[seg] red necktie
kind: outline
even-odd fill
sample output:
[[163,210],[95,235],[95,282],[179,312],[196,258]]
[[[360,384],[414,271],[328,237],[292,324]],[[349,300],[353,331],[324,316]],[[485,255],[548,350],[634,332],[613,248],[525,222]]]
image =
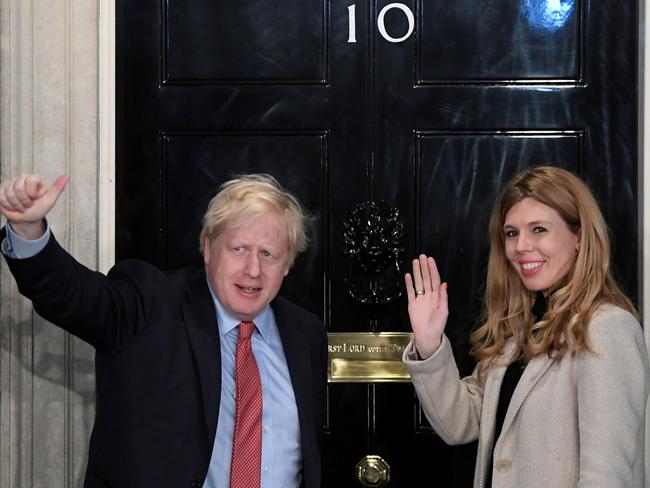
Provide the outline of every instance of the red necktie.
[[251,346],[251,336],[255,327],[254,322],[241,322],[239,326],[239,333],[236,351],[235,381],[236,387],[236,402],[235,425],[233,441],[230,488],[260,488],[262,433],[262,391],[258,367]]

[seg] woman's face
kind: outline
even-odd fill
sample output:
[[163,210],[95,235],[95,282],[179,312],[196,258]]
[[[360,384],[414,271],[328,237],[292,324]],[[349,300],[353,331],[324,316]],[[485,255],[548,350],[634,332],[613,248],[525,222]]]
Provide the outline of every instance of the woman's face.
[[506,216],[504,225],[505,245],[505,252],[508,259],[520,277],[525,287],[532,291],[546,290],[551,288],[567,275],[575,261],[577,251],[579,247],[579,237],[572,232],[556,210],[531,198],[525,198],[511,207]]

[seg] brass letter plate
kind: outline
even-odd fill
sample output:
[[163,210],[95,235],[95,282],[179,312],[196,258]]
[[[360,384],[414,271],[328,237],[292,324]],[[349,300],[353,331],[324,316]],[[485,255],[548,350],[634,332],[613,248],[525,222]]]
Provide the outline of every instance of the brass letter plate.
[[410,376],[401,360],[402,354],[412,337],[412,333],[386,332],[378,333],[328,333],[328,382],[332,383],[343,382],[366,382],[370,383],[383,382],[410,382]]

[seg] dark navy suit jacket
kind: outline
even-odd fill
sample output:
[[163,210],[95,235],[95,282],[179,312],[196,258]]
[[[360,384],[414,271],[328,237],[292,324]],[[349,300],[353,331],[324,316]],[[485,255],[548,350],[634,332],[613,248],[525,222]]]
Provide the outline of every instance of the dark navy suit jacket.
[[[200,487],[207,474],[215,437],[221,390],[220,346],[214,306],[202,267],[165,272],[145,262],[132,260],[120,262],[106,275],[89,270],[71,257],[52,236],[44,249],[34,257],[26,259],[6,259],[21,293],[32,300],[35,310],[46,319],[94,346],[96,350],[96,420],[91,437],[85,487],[139,488],[144,487]],[[304,488],[318,488],[321,484],[321,456],[322,404],[326,378],[327,339],[322,323],[315,315],[279,296],[271,304],[280,333],[295,395],[299,417]],[[2,228],[0,242],[6,232]]]

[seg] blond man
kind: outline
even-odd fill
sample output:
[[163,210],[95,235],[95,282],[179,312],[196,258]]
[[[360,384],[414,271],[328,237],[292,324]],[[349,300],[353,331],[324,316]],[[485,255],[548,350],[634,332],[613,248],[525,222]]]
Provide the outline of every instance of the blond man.
[[34,308],[45,318],[96,347],[97,412],[90,444],[85,487],[258,487],[262,488],[319,487],[321,478],[320,445],[322,401],[326,375],[326,334],[319,318],[276,294],[299,252],[306,248],[305,216],[297,200],[268,175],[248,175],[226,182],[209,204],[199,242],[205,264],[204,268],[162,271],[145,262],[132,260],[119,263],[106,275],[86,269],[59,246],[44,219],[69,181],[62,176],[49,188],[34,174],[0,182],[0,211],[10,222],[1,232],[2,251],[22,293],[33,301]]

